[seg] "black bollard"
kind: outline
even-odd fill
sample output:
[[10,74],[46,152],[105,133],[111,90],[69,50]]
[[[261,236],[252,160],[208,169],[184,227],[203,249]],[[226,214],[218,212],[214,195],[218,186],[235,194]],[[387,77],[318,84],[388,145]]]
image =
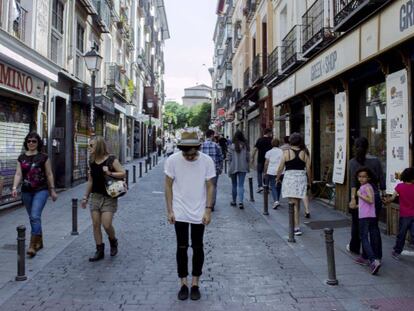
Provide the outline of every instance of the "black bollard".
[[253,177],[249,177],[249,187],[250,197],[250,201],[252,202],[256,201],[254,200],[253,187]]
[[139,177],[142,178],[142,162],[139,162]]
[[152,162],[151,158],[148,159],[149,165],[149,170],[152,170]]
[[155,157],[157,156],[153,155],[153,167],[157,166],[156,165],[156,162]]
[[27,280],[27,276],[25,274],[25,237],[26,227],[23,225],[16,227],[17,233],[17,275],[15,278],[16,281],[22,281]]
[[136,183],[136,165],[133,165],[133,183]]
[[326,228],[325,230],[324,228],[325,236],[326,250],[327,254],[328,276],[328,280],[325,282],[329,285],[338,285],[338,281],[336,278],[335,258],[334,251],[333,229],[331,228]]
[[225,159],[224,162],[224,169],[226,175],[227,173],[227,159]]
[[77,198],[73,198],[72,201],[72,230],[71,235],[78,235],[78,225],[77,221],[78,221],[77,217],[78,205],[78,200]]
[[129,171],[127,168],[125,171],[125,174],[126,172],[125,179],[127,187],[128,189],[129,187]]
[[264,202],[263,211],[263,215],[269,215],[268,208],[269,187],[268,185],[264,185]]
[[157,152],[156,157],[156,165],[158,165],[158,158],[159,156]]
[[289,202],[288,207],[289,205],[289,235],[288,242],[295,243],[296,241],[294,235],[294,203]]
[[145,173],[148,173],[148,162],[146,159],[145,164]]

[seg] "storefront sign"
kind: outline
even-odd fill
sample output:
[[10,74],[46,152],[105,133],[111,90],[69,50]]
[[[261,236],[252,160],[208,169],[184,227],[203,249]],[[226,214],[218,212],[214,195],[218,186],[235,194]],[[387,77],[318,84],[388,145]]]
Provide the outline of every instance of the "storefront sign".
[[409,108],[408,99],[407,71],[405,69],[388,75],[386,79],[387,97],[387,139],[386,143],[387,149],[387,161],[386,173],[387,193],[393,193],[396,184],[400,182],[398,179],[400,174],[405,168],[409,167],[409,127],[408,112]]
[[295,94],[295,74],[292,75],[292,76],[275,87],[273,88],[272,93],[272,97],[273,105],[277,105],[281,103],[290,97],[294,96]]
[[4,63],[0,61],[0,87],[22,95],[28,96],[43,101],[44,87],[44,81]]
[[304,124],[305,122],[304,138],[305,144],[311,155],[312,153],[312,109],[311,105],[308,105],[304,107]]
[[335,144],[334,165],[334,169],[332,179],[333,183],[343,184],[345,179],[346,171],[347,142],[348,138],[347,117],[348,108],[347,107],[347,97],[345,92],[342,92],[335,95]]
[[111,99],[103,95],[100,95],[96,97],[95,103],[95,107],[100,109],[105,112],[110,114],[114,114],[115,112],[114,104]]

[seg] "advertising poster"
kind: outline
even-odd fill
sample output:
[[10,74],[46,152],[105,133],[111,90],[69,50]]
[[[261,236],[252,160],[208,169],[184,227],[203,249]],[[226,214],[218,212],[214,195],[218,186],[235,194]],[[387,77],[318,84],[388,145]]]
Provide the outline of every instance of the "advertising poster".
[[387,98],[387,140],[386,181],[387,193],[393,193],[396,184],[399,183],[399,176],[403,170],[409,166],[409,136],[408,105],[407,71],[405,69],[388,75],[386,80]]
[[312,110],[311,105],[308,105],[304,107],[304,116],[305,122],[304,120],[305,127],[304,140],[305,144],[309,151],[310,155],[312,155]]
[[335,95],[335,145],[334,168],[333,175],[332,179],[334,183],[343,184],[345,179],[346,171],[347,142],[348,138],[347,135],[348,131],[347,124],[347,114],[348,110],[347,105],[347,97],[345,92],[342,92]]

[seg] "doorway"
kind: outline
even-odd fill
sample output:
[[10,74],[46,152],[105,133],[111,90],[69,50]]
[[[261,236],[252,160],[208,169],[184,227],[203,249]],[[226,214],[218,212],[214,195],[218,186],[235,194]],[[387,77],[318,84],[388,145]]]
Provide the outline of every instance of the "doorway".
[[66,175],[65,173],[66,165],[65,154],[66,156],[65,143],[66,117],[66,100],[61,97],[55,97],[55,125],[53,129],[52,136],[52,166],[54,174],[55,180],[55,187],[60,188],[65,188],[65,179]]

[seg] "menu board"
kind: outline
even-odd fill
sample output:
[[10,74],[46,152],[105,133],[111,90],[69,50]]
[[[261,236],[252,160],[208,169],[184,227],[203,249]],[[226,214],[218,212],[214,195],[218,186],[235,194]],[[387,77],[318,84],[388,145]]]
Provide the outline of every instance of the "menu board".
[[335,144],[334,165],[334,169],[332,178],[333,182],[340,184],[344,183],[346,172],[347,141],[348,139],[348,125],[347,121],[348,119],[347,115],[348,111],[347,104],[347,97],[346,92],[342,92],[335,95]]

